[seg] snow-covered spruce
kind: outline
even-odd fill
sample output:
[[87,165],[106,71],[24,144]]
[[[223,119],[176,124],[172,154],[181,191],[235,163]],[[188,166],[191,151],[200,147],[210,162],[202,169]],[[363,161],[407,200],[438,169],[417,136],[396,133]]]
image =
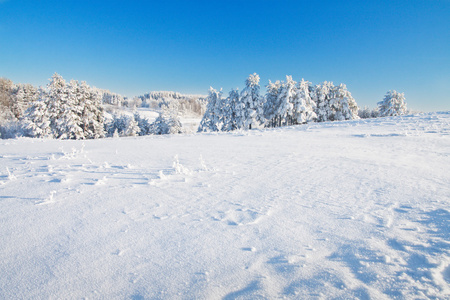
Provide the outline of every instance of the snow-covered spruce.
[[72,80],[68,83],[58,74],[56,73],[52,76],[51,81],[48,85],[46,90],[40,89],[39,96],[33,101],[21,120],[24,127],[24,135],[32,137],[53,137],[61,139],[86,139],[101,138],[105,136],[103,110],[99,94],[84,82],[79,83],[78,81]]
[[162,109],[159,115],[155,122],[151,124],[149,132],[156,135],[169,134],[178,134],[185,133],[181,122],[178,116],[178,111],[170,105]]
[[241,117],[237,123],[237,128],[244,129],[248,129],[257,128],[265,124],[264,113],[264,98],[260,94],[260,86],[259,84],[260,78],[258,74],[254,73],[254,74],[249,75],[245,83],[245,87],[242,91],[240,95],[240,101],[241,105],[238,106],[238,110],[236,114]]
[[388,92],[384,97],[383,101],[378,102],[378,108],[380,117],[390,116],[394,116],[403,115],[407,113],[407,106],[406,106],[404,93],[400,93],[394,90]]
[[301,124],[313,121],[316,119],[316,115],[314,111],[315,105],[310,96],[309,89],[310,83],[302,79],[302,81],[298,83],[293,80],[291,76],[286,76],[286,81],[281,83],[278,81],[274,83],[269,82],[267,89],[265,109],[265,114],[269,119],[266,124],[267,127],[277,127]]
[[198,128],[198,132],[219,131],[221,128],[221,115],[217,114],[217,109],[220,103],[222,96],[222,90],[218,91],[211,87],[210,87],[207,99],[207,105],[205,113],[202,119]]

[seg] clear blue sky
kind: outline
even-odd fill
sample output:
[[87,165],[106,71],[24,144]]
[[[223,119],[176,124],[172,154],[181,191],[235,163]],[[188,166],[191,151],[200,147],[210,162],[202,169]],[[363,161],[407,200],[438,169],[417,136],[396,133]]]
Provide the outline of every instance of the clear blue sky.
[[231,88],[242,88],[247,75],[254,72],[260,74],[262,87],[270,80],[284,80],[285,75],[292,75],[296,81],[304,78],[316,84],[325,80],[346,84],[359,105],[375,107],[389,89],[394,89],[405,93],[409,108],[424,111],[450,110],[450,0],[360,1],[236,1],[232,0],[218,1],[163,1],[23,0],[0,0],[0,75],[16,82],[45,85],[53,73],[57,72],[67,79],[85,80],[91,85],[110,90],[130,97],[154,90],[170,90],[185,93],[206,94],[209,87],[223,88],[226,95]]

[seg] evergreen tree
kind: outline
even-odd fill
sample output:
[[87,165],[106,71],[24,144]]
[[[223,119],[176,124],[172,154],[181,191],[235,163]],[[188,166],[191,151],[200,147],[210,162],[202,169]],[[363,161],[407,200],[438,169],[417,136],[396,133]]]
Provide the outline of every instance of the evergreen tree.
[[336,121],[347,120],[358,119],[358,107],[354,99],[351,94],[347,89],[345,84],[341,84],[332,88],[329,92],[329,99],[330,113],[328,117],[330,121]]
[[140,129],[138,125],[138,123],[133,116],[130,117],[126,117],[126,121],[127,125],[124,131],[124,135],[127,136],[135,136],[139,135],[140,131]]
[[310,88],[310,93],[312,100],[316,103],[316,107],[315,112],[317,116],[317,121],[322,122],[329,121],[333,114],[330,106],[329,99],[330,92],[334,87],[333,83],[326,81],[322,83]]
[[179,119],[176,115],[168,113],[167,111],[164,111],[160,113],[158,117],[155,121],[151,126],[151,130],[152,134],[160,135],[165,134],[179,134],[184,132],[181,121]]
[[55,73],[52,77],[50,82],[47,87],[48,91],[48,108],[50,117],[51,127],[55,137],[58,138],[62,137],[65,133],[65,129],[62,125],[60,119],[62,120],[63,110],[68,106],[64,104],[68,101],[67,99],[68,95],[67,94],[66,83],[64,79],[59,74]]
[[24,127],[26,136],[33,137],[43,138],[48,137],[53,137],[51,126],[50,115],[48,109],[48,99],[45,95],[45,92],[41,89],[37,90],[41,96],[36,99],[26,111],[22,120]]
[[20,120],[23,117],[24,113],[39,96],[38,89],[30,84],[18,84],[13,86],[10,99],[11,101],[10,108],[16,119]]
[[15,118],[13,113],[11,110],[11,93],[14,87],[14,85],[12,81],[8,79],[4,78],[0,78],[0,122],[11,120]]
[[66,97],[62,99],[60,104],[61,112],[60,117],[56,121],[57,126],[58,138],[63,139],[85,139],[85,134],[81,126],[81,112],[83,108],[82,106],[83,104],[78,96],[79,94],[79,89],[78,82],[72,79],[66,87]]
[[399,93],[396,90],[388,91],[384,97],[383,101],[378,102],[378,108],[380,117],[391,116],[396,116],[403,115],[407,113],[407,109],[405,101],[404,93]]
[[104,120],[104,110],[103,110],[101,94],[95,89],[90,87],[86,82],[82,81],[79,86],[81,96],[80,101],[84,104],[82,105],[81,120],[81,125],[85,133],[86,138],[91,139],[103,138],[106,134],[104,128],[105,127]]
[[139,128],[139,135],[142,136],[151,134],[151,123],[147,120],[149,119],[143,118],[141,117],[138,112],[134,112],[134,120],[136,121]]
[[229,96],[226,99],[226,104],[224,112],[225,117],[224,117],[222,130],[225,131],[232,131],[238,129],[238,125],[237,124],[241,121],[238,121],[238,113],[237,115],[239,104],[240,106],[239,91],[234,89],[233,89],[229,92]]
[[220,104],[222,96],[222,90],[218,91],[210,87],[209,92],[207,99],[207,105],[205,113],[199,125],[198,132],[216,131],[220,131],[219,125],[220,127],[220,116],[217,115],[217,108]]
[[116,133],[120,136],[124,136],[127,128],[128,126],[128,121],[125,115],[120,115],[116,113],[114,113],[110,122],[106,124],[106,129],[108,137],[109,136],[113,136],[115,132]]
[[292,76],[286,76],[286,81],[282,83],[278,95],[278,100],[277,98],[278,106],[276,112],[276,116],[279,120],[279,126],[287,126],[295,124],[294,111],[294,106],[295,98],[297,93],[296,88],[296,82],[292,78]]
[[294,99],[294,120],[295,124],[301,124],[313,121],[317,118],[317,116],[314,111],[316,104],[312,99],[309,92],[311,83],[302,79],[302,81],[298,83],[296,91],[296,95]]
[[244,110],[243,116],[245,119],[243,123],[241,128],[250,129],[264,125],[265,121],[264,116],[264,97],[260,97],[260,86],[259,84],[260,78],[258,74],[254,73],[254,74],[249,75],[245,83],[246,85],[244,89],[242,90],[240,99],[243,104],[241,108],[245,109]]
[[266,97],[264,108],[264,116],[267,121],[266,123],[266,127],[276,127],[281,126],[281,120],[277,114],[278,107],[280,106],[279,101],[279,95],[281,87],[280,80],[273,83],[269,80],[269,84],[266,87],[266,92],[265,99]]

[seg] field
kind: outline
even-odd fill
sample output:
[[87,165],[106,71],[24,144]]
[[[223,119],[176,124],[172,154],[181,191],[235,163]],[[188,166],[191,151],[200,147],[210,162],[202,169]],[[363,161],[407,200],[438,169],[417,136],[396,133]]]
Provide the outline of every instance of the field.
[[30,139],[0,140],[0,274],[0,299],[206,299],[353,299],[447,299],[450,295],[450,112],[441,112],[397,117],[321,123],[273,129],[216,133],[114,138],[81,141]]

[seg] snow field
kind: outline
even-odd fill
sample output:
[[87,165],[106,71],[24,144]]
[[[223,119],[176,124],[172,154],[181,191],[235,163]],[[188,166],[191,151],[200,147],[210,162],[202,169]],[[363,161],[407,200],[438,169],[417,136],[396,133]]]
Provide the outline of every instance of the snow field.
[[450,113],[432,113],[413,116],[322,123],[265,130],[171,136],[156,136],[78,141],[28,139],[0,140],[0,232],[2,239],[0,246],[0,298],[131,299],[297,299],[301,298],[384,299],[444,299],[450,297],[450,172]]

